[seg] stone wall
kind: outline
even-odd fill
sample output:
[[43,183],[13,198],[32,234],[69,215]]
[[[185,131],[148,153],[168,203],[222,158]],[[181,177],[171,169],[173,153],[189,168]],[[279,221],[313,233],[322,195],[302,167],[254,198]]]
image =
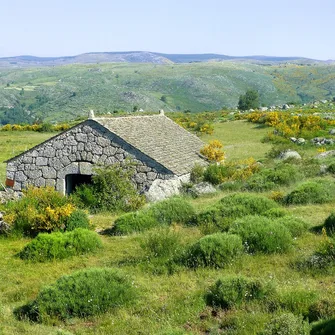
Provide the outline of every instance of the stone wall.
[[126,158],[130,158],[136,165],[136,172],[134,178],[137,187],[140,192],[144,192],[149,189],[154,180],[167,180],[174,177],[173,173],[120,138],[92,120],[88,120],[75,127],[8,161],[7,166],[7,182],[14,181],[13,190],[21,190],[29,184],[37,186],[53,186],[64,195],[65,191],[65,177],[69,174],[75,174],[92,175],[94,164],[104,165],[124,162]]

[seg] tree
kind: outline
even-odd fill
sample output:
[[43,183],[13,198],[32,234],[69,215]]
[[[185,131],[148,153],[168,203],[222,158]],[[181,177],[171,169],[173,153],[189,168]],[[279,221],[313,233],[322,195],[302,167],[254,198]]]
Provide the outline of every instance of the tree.
[[240,96],[239,98],[238,105],[238,109],[242,110],[255,109],[259,107],[259,95],[257,91],[253,90],[248,90],[246,93],[246,94]]

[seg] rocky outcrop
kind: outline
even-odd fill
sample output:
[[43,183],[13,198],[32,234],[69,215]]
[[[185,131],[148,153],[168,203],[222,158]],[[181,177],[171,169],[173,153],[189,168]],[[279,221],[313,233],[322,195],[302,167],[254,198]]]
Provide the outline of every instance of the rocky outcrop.
[[293,159],[301,159],[301,158],[300,154],[296,151],[292,150],[286,150],[282,152],[281,152],[277,158],[282,160]]
[[194,185],[188,190],[188,194],[189,193],[193,196],[197,197],[206,194],[211,194],[216,192],[217,191],[213,185],[207,182],[201,182],[201,183]]

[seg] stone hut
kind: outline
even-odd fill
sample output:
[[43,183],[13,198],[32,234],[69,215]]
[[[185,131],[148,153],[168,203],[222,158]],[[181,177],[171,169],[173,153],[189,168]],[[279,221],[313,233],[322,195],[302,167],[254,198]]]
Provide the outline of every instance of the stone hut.
[[146,194],[149,201],[156,201],[177,193],[182,181],[187,181],[190,171],[195,164],[206,164],[199,152],[204,143],[194,135],[188,132],[161,113],[159,115],[106,118],[91,118],[7,161],[7,174],[6,185],[17,191],[21,190],[29,184],[37,186],[53,186],[63,194],[70,194],[77,185],[91,180],[94,164],[104,165],[124,162],[126,158],[131,159],[136,165],[134,180],[139,191]]

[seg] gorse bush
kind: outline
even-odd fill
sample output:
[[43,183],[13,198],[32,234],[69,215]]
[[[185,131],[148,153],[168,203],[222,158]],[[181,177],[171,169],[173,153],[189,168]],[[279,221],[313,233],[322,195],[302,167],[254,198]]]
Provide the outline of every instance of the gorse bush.
[[236,220],[233,224],[229,232],[240,236],[245,246],[247,251],[252,253],[256,252],[269,253],[282,253],[287,251],[291,248],[293,241],[290,231],[283,225],[268,218],[260,216],[248,216]]
[[234,277],[225,277],[216,281],[214,285],[211,286],[205,296],[206,304],[213,307],[219,307],[225,309],[230,309],[234,307],[238,307],[247,302],[254,300],[263,300],[268,299],[274,295],[275,291],[272,285],[267,285],[260,281],[246,278],[241,276]]
[[24,192],[24,196],[18,201],[8,203],[5,208],[6,214],[4,219],[7,223],[11,224],[13,233],[21,235],[34,236],[41,232],[63,231],[67,229],[67,225],[70,219],[71,215],[75,212],[76,208],[69,198],[62,195],[53,188],[51,187],[40,188],[34,187],[28,187]]
[[115,269],[91,268],[92,269],[78,271],[70,275],[64,276],[57,280],[55,284],[46,287],[42,289],[35,300],[26,306],[18,309],[15,312],[18,317],[28,317],[33,320],[43,322],[55,317],[62,319],[67,319],[73,317],[84,317],[102,314],[109,310],[123,305],[131,301],[136,297],[136,292],[128,277]]
[[42,262],[57,259],[62,259],[76,255],[93,252],[102,247],[102,243],[98,235],[94,232],[84,229],[79,228],[69,232],[62,233],[58,232],[49,234],[45,233],[40,234],[28,244],[24,248],[19,254],[20,259],[29,260],[37,262]]
[[204,236],[199,241],[188,247],[185,253],[183,262],[187,266],[192,268],[201,267],[207,267],[222,268],[232,263],[233,260],[242,254],[243,250],[242,241],[240,237],[238,236],[225,233],[216,233],[216,234]]
[[188,224],[194,216],[194,207],[185,200],[181,198],[170,198],[153,204],[147,209],[133,213],[130,213],[122,215],[115,221],[111,232],[116,235],[122,235],[134,232],[141,232],[159,225],[168,225],[175,223]]
[[213,164],[208,166],[204,173],[204,180],[216,185],[229,181],[243,181],[247,179],[255,173],[261,168],[254,158],[248,158],[248,159],[236,161],[227,162],[223,164]]
[[273,208],[271,209],[266,211],[262,213],[262,215],[271,218],[280,218],[288,215],[288,213],[285,209],[281,208]]
[[303,183],[290,193],[284,198],[284,202],[289,205],[292,204],[319,204],[326,203],[333,200],[335,195],[335,188],[334,183],[328,182],[324,180],[317,181],[311,181]]
[[259,334],[262,335],[310,335],[310,327],[308,321],[303,320],[302,316],[296,316],[290,313],[285,313],[271,319],[265,326],[265,330]]

